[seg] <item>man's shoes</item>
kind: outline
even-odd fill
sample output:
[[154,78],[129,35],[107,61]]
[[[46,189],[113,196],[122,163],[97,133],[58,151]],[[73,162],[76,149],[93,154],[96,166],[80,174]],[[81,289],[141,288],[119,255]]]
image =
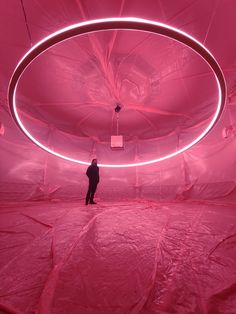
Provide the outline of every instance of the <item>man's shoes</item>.
[[96,202],[92,201],[90,201],[90,204],[98,204]]

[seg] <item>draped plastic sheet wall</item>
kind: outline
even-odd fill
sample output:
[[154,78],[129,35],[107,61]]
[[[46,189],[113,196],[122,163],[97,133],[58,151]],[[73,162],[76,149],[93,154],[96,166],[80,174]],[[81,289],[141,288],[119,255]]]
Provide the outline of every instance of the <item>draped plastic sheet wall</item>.
[[[213,198],[227,195],[234,190],[234,137],[235,133],[234,86],[235,73],[233,57],[234,43],[231,39],[234,22],[232,14],[233,1],[217,1],[199,2],[179,1],[178,3],[149,1],[148,3],[131,1],[104,2],[99,5],[89,1],[72,1],[68,3],[61,1],[39,2],[25,1],[22,6],[19,0],[9,3],[1,2],[2,26],[7,30],[1,34],[2,85],[1,122],[5,130],[1,132],[1,149],[4,163],[1,163],[1,193],[3,198],[8,199],[16,198],[25,199],[45,197],[74,197],[83,195],[86,183],[85,167],[62,161],[41,151],[28,141],[13,124],[7,112],[6,94],[8,81],[17,62],[30,46],[51,32],[63,27],[83,20],[111,16],[138,16],[172,24],[193,35],[213,52],[224,72],[227,82],[230,97],[224,115],[216,128],[199,144],[182,155],[162,163],[144,167],[122,170],[101,169],[102,179],[100,189],[100,197],[140,196],[158,198]],[[88,51],[105,67],[107,57],[100,62],[98,57],[106,53],[105,43],[110,41],[113,35],[108,33],[87,39],[80,39],[60,45],[39,60],[24,74],[20,88],[18,100],[23,114],[22,118],[27,120],[31,130],[39,134],[47,142],[88,162],[96,153],[100,161],[110,162],[118,153],[111,153],[108,146],[94,144],[94,138],[104,121],[110,126],[105,139],[114,133],[115,123],[113,114],[106,116],[107,107],[111,111],[115,103],[114,95],[106,94],[110,90],[98,89],[103,85],[101,76],[91,71],[91,63],[95,61]],[[128,105],[120,115],[121,131],[130,135],[129,123],[137,131],[140,144],[143,131],[150,137],[151,132],[158,136],[160,143],[143,145],[137,157],[136,147],[126,143],[125,160],[132,161],[136,158],[143,160],[153,159],[160,149],[176,150],[178,132],[175,127],[184,125],[188,140],[195,134],[191,124],[202,128],[213,111],[216,91],[212,74],[206,82],[204,76],[205,64],[189,50],[169,40],[154,38],[149,45],[144,43],[131,57],[122,62],[120,80],[122,84],[119,96],[123,96],[124,103],[129,100]],[[83,76],[88,90],[82,96],[95,103],[99,100],[103,104],[95,114],[98,119],[90,118],[91,108],[78,107],[79,116],[73,121],[74,109],[79,99],[77,83]],[[127,43],[134,47],[145,35],[126,34],[119,37],[113,51],[114,55],[127,53]],[[150,119],[149,102],[143,95],[155,84],[153,98],[158,98],[158,108],[166,102],[169,110]],[[78,70],[72,70],[76,54],[78,54]],[[147,87],[143,81],[147,73],[152,78]],[[137,115],[136,107],[141,104],[144,111]],[[75,125],[84,117],[88,117],[84,125]],[[95,142],[104,139],[103,129]],[[86,137],[77,142],[81,132],[85,132]],[[222,130],[228,130],[227,138],[222,137]],[[99,50],[93,45],[100,40]],[[188,80],[185,75],[193,76],[193,81]],[[165,80],[165,75],[170,76],[170,82]],[[136,99],[137,103],[133,111],[131,110]],[[100,93],[97,98],[90,93]],[[50,102],[59,103],[55,108]],[[87,53],[81,53],[83,49],[88,49]],[[63,53],[67,59],[63,63]],[[168,93],[171,100],[165,98]],[[173,131],[177,133],[168,137]]]

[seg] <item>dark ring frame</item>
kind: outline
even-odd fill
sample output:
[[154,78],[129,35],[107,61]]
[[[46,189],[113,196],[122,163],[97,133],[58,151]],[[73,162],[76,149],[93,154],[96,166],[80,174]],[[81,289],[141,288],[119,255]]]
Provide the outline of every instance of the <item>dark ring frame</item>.
[[[135,18],[110,18],[85,22],[84,22],[67,27],[50,35],[31,48],[20,61],[14,71],[9,84],[8,91],[8,100],[10,111],[16,123],[23,133],[25,134],[20,125],[16,117],[14,110],[14,96],[18,82],[21,76],[30,63],[40,55],[51,47],[61,42],[79,35],[87,34],[93,32],[108,30],[138,30],[158,34],[175,40],[187,46],[200,55],[211,68],[219,83],[221,92],[220,110],[217,117],[209,130],[197,142],[201,140],[213,127],[219,119],[222,113],[225,104],[226,96],[226,85],[223,73],[220,67],[213,56],[202,44],[192,37],[181,31],[165,24],[147,20]],[[142,164],[146,164],[159,161],[153,161],[134,164],[122,165],[108,165],[112,167],[135,166]],[[77,161],[65,156],[61,158]],[[91,164],[86,162],[78,161],[79,163],[86,164]],[[181,151],[181,152],[191,147],[191,146]],[[107,165],[99,164],[102,166],[109,166]],[[172,156],[161,159],[170,158]],[[31,139],[32,142],[36,143]],[[56,152],[54,153],[58,156]]]

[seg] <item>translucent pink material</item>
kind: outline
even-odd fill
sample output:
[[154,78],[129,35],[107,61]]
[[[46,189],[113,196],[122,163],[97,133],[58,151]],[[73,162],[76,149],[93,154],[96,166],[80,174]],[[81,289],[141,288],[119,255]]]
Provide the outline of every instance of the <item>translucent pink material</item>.
[[0,309],[7,308],[11,309],[6,313],[84,313],[88,314],[159,313],[233,313],[236,306],[235,291],[236,268],[235,249],[236,220],[235,204],[215,202],[183,202],[160,203],[148,201],[136,202],[124,202],[120,201],[87,207],[79,202],[26,202],[1,205],[1,220],[0,225],[2,234],[0,258],[1,264]]
[[[180,0],[176,1],[152,0],[138,1],[132,0],[72,1],[62,0],[0,1],[0,58],[1,62],[0,81],[0,229],[1,236],[0,265],[0,313],[73,313],[91,314],[136,313],[157,314],[172,313],[180,314],[193,313],[235,313],[236,304],[235,291],[235,266],[236,154],[236,84],[235,1],[206,0]],[[87,186],[86,167],[60,159],[41,150],[28,140],[15,124],[10,114],[7,99],[8,84],[15,67],[27,50],[43,38],[61,28],[86,20],[120,16],[133,16],[170,24],[192,35],[212,52],[226,77],[228,97],[224,113],[214,129],[199,143],[184,153],[166,161],[142,167],[114,169],[100,168],[100,181],[96,195],[98,205],[85,207],[84,202]],[[188,47],[168,38],[139,31],[120,30],[95,33],[74,38],[53,47],[39,57],[24,73],[18,87],[17,100],[21,117],[34,136],[53,149],[88,162],[96,156],[99,163],[118,163],[141,162],[176,150],[195,138],[205,128],[214,111],[217,99],[215,78],[206,63]],[[122,106],[119,116],[119,134],[124,135],[124,150],[110,150],[110,135],[116,135],[117,131],[115,108],[118,102]]]

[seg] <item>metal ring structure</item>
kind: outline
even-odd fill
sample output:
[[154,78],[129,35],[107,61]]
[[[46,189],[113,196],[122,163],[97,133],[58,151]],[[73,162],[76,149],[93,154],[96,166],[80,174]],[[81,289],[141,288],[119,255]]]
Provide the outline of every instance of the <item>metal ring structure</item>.
[[69,161],[89,166],[90,162],[83,161],[68,157],[50,149],[33,137],[23,124],[17,112],[16,93],[18,83],[22,75],[28,66],[41,54],[56,44],[77,36],[94,32],[108,30],[137,30],[161,35],[177,41],[183,44],[191,49],[201,57],[208,65],[214,74],[218,89],[218,100],[215,113],[207,128],[196,138],[191,143],[172,153],[152,160],[142,162],[126,164],[98,164],[102,167],[129,167],[145,165],[155,163],[175,156],[187,150],[197,143],[211,130],[218,120],[223,110],[226,98],[226,85],[223,73],[219,65],[210,51],[200,42],[188,34],[174,27],[161,23],[139,18],[129,17],[122,18],[107,18],[83,22],[69,26],[51,34],[36,44],[25,54],[16,67],[11,78],[8,88],[8,101],[11,113],[16,123],[23,133],[34,143],[49,153]]

